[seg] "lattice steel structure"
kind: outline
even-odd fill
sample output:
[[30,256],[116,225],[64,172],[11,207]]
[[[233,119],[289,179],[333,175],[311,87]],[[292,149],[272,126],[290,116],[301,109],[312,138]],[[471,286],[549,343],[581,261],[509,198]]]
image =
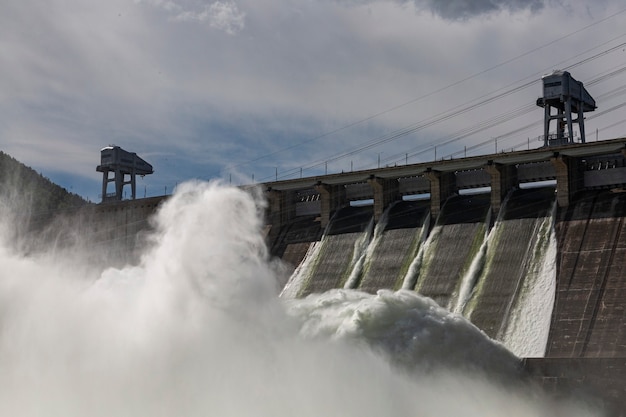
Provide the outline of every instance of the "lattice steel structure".
[[[544,146],[556,146],[574,143],[574,135],[573,124],[577,123],[579,127],[580,141],[585,144],[584,112],[594,111],[596,107],[595,101],[584,87],[582,82],[575,80],[569,72],[557,70],[543,77],[543,96],[537,100],[537,105],[545,109],[544,126]],[[558,121],[556,133],[550,134],[550,123],[554,120]],[[556,113],[552,115],[552,108],[556,108]],[[577,115],[576,119],[572,119],[572,113]]]
[[[102,202],[109,201],[121,201],[122,199],[124,186],[129,184],[131,187],[131,198],[136,199],[136,175],[144,176],[153,173],[153,167],[135,153],[128,152],[117,146],[109,146],[101,149],[101,163],[97,166],[96,170],[103,173],[102,192]],[[107,193],[107,187],[110,182],[115,182],[115,193]],[[108,174],[113,173],[112,177]]]

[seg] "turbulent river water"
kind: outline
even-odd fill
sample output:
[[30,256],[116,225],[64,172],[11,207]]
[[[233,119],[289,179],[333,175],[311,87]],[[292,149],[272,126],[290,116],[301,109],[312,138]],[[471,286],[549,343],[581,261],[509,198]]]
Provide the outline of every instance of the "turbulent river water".
[[284,273],[279,262],[269,258],[262,233],[261,201],[241,190],[214,183],[191,182],[180,186],[153,219],[154,231],[138,264],[121,268],[103,268],[88,264],[84,248],[25,255],[14,249],[8,233],[3,232],[0,261],[0,416],[117,416],[395,416],[509,416],[593,416],[595,412],[578,403],[551,400],[520,378],[519,359],[498,343],[491,340],[460,315],[451,313],[412,291],[382,291],[374,295],[352,290],[333,290],[299,299],[285,299],[278,297],[277,276]]

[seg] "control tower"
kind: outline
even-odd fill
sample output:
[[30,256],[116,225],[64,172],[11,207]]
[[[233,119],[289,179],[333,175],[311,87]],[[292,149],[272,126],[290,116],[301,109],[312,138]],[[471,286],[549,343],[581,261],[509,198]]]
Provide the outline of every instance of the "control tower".
[[[574,143],[573,123],[578,123],[581,143],[585,143],[584,112],[594,111],[596,107],[595,101],[584,87],[582,82],[576,80],[566,71],[556,71],[542,77],[543,83],[543,96],[537,100],[537,105],[545,109],[544,128],[544,146],[556,146]],[[556,133],[550,133],[550,124],[552,120],[557,120],[557,128]],[[556,108],[556,113],[552,115],[552,108]],[[572,113],[577,115],[576,119],[572,119]]]
[[[101,163],[97,166],[96,170],[103,173],[102,194],[102,202],[109,201],[122,201],[123,187],[129,183],[131,186],[131,198],[136,199],[136,175],[144,176],[154,172],[152,166],[134,153],[128,152],[117,146],[109,146],[101,149]],[[107,189],[110,182],[115,182],[115,193],[107,193]],[[112,172],[112,177],[108,174]],[[125,178],[128,174],[128,179]]]

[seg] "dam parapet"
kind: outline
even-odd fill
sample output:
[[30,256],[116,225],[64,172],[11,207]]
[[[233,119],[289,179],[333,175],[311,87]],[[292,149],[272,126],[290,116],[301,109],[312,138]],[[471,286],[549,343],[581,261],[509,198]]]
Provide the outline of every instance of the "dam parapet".
[[436,219],[445,201],[452,195],[466,193],[476,189],[489,189],[492,211],[497,214],[506,195],[514,188],[523,188],[531,183],[551,181],[556,185],[558,207],[567,207],[577,192],[590,189],[621,187],[626,185],[626,138],[599,142],[571,144],[457,159],[451,159],[344,173],[269,182],[260,184],[266,191],[269,203],[268,222],[272,224],[274,229],[279,229],[298,216],[318,215],[321,229],[326,227],[335,211],[355,202],[368,200],[372,202],[374,220],[378,221],[387,207],[395,201],[423,197],[429,201],[431,218]]

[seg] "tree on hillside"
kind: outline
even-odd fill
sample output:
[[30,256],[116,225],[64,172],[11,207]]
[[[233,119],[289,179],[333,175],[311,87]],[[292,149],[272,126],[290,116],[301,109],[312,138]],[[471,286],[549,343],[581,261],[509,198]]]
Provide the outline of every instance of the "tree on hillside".
[[0,151],[0,216],[6,221],[17,222],[16,227],[20,231],[31,231],[41,229],[51,222],[58,213],[79,209],[89,203],[77,194],[71,193],[65,189],[55,184],[31,168],[23,164],[4,152]]

